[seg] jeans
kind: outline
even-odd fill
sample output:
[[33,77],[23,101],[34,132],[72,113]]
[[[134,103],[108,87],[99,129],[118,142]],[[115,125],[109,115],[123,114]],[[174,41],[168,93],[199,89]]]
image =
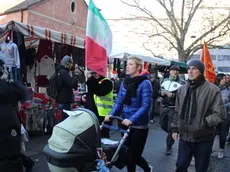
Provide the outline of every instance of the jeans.
[[175,110],[174,108],[170,108],[169,112],[168,113],[168,134],[166,139],[166,143],[167,147],[172,147],[172,146],[174,143],[174,139],[172,137],[172,130],[171,125],[173,118],[173,117]]
[[64,113],[63,110],[71,110],[71,104],[58,104],[58,107],[61,111],[61,118],[59,122],[61,122],[67,118],[68,118],[68,114]]
[[224,121],[226,122],[219,123],[217,127],[217,131],[219,132],[219,147],[220,149],[224,149],[225,147],[226,139],[228,132],[229,125],[228,121]]
[[179,146],[177,162],[176,164],[177,168],[176,172],[187,172],[187,170],[190,164],[192,158],[194,155],[195,161],[195,166],[196,172],[207,172],[210,161],[210,157],[212,150],[214,139],[210,139],[205,141],[196,143],[194,142],[188,142],[181,139],[179,141]]

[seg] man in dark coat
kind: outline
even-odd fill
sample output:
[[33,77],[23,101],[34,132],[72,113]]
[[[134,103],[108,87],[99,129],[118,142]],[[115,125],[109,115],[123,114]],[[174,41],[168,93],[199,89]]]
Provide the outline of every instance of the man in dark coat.
[[[25,87],[21,83],[17,82],[8,82],[7,79],[8,75],[6,71],[2,65],[0,65],[0,112],[1,112],[0,119],[1,122],[0,127],[0,136],[1,134],[0,141],[0,172],[22,172],[21,145],[21,125],[20,120],[18,114],[18,102],[24,102],[27,98],[27,91]],[[0,64],[3,62],[0,60]]]
[[73,67],[73,61],[71,57],[69,56],[64,56],[61,62],[61,65],[57,66],[56,72],[58,73],[57,81],[58,93],[56,99],[57,104],[58,102],[58,106],[62,112],[61,115],[61,121],[65,120],[68,116],[67,114],[62,111],[65,110],[71,110],[71,103],[73,103],[74,99],[73,89],[77,89],[78,87],[78,81],[76,76],[71,77],[71,70]]
[[179,144],[177,164],[176,162],[177,169],[176,172],[183,172],[188,170],[191,160],[194,155],[195,160],[195,164],[196,172],[207,172],[210,160],[210,157],[212,150],[213,143],[217,125],[227,119],[226,111],[224,105],[221,95],[220,89],[216,86],[205,79],[204,74],[205,67],[203,63],[199,60],[193,60],[188,63],[188,81],[186,85],[181,86],[177,93],[175,107],[175,111],[171,125],[172,129],[172,136],[174,140],[178,139],[180,134]]

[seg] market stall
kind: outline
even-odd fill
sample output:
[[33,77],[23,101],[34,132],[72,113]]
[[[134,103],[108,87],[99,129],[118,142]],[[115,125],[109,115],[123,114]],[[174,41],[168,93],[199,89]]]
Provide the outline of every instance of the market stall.
[[[28,132],[35,132],[44,133],[51,129],[54,124],[58,120],[57,105],[54,100],[49,98],[46,94],[46,87],[48,84],[48,79],[52,76],[55,71],[55,63],[60,61],[63,56],[67,54],[73,57],[75,62],[84,57],[84,39],[79,37],[55,31],[50,29],[22,23],[14,21],[12,21],[7,24],[0,26],[0,59],[4,60],[10,77],[11,71],[14,75],[9,79],[16,80],[20,80],[27,85],[30,96],[30,100],[23,104],[20,113],[24,125]],[[75,96],[76,103],[72,107],[76,107],[79,100],[79,96]],[[8,64],[8,55],[15,61],[11,60],[11,64]],[[18,72],[17,78],[12,71],[14,70]]]
[[127,61],[127,60],[130,56],[134,56],[138,57],[144,61],[145,62],[147,62],[153,64],[153,65],[156,64],[160,66],[170,66],[170,61],[168,60],[157,57],[148,56],[137,54],[125,53],[121,53],[119,54],[113,55],[108,58],[113,59],[122,59],[123,61]]

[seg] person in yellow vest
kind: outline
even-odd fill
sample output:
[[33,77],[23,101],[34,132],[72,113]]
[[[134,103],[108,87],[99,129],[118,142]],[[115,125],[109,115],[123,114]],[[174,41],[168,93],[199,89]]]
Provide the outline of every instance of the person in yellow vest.
[[[84,104],[84,106],[85,108],[90,110],[96,114],[98,118],[100,123],[102,123],[103,122],[105,117],[108,115],[111,110],[113,106],[113,94],[114,86],[112,81],[108,78],[106,78],[94,72],[91,72],[91,78],[90,76],[86,83],[86,84],[88,88],[88,92],[84,95],[82,97],[82,101]],[[101,134],[103,138],[109,138],[109,130],[107,129],[103,129]]]

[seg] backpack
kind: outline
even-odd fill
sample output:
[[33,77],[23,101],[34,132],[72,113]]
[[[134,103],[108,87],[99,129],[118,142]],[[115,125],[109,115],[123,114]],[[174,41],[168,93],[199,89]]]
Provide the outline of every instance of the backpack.
[[51,98],[57,99],[56,98],[60,89],[59,88],[58,81],[57,83],[58,75],[59,77],[60,73],[54,73],[54,75],[52,75],[52,76],[49,80],[47,88],[47,95]]

